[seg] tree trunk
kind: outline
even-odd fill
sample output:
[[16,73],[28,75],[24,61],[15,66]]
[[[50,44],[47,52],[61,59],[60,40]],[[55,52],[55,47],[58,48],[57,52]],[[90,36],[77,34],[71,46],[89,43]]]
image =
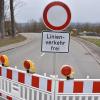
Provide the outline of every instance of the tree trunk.
[[0,0],[0,37],[3,38],[4,38],[5,29],[4,20],[4,0]]
[[15,25],[14,12],[14,6],[13,5],[14,1],[12,0],[10,0],[10,8],[11,20],[11,29],[12,37],[15,37],[16,34],[15,29]]

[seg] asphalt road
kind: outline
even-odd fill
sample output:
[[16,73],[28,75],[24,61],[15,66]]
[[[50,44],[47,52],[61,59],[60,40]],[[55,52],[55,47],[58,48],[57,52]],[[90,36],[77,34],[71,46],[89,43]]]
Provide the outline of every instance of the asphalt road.
[[81,44],[76,41],[71,39],[70,44],[70,52],[65,54],[65,53],[60,54],[56,54],[56,62],[54,58],[55,55],[51,53],[42,53],[41,50],[41,40],[42,34],[38,33],[34,33],[32,34],[27,34],[25,35],[30,35],[30,37],[33,37],[33,41],[30,43],[21,47],[13,49],[13,50],[8,51],[1,53],[8,55],[8,56],[10,60],[10,65],[11,67],[18,66],[18,69],[20,69],[24,70],[23,66],[23,62],[25,59],[29,59],[33,61],[36,65],[37,73],[43,75],[45,73],[47,73],[47,76],[52,75],[54,71],[54,65],[55,67],[55,72],[59,77],[63,77],[62,76],[60,72],[60,69],[62,65],[68,64],[74,67],[75,73],[74,77],[77,78],[87,78],[85,77],[90,76],[90,78],[99,79],[100,77],[100,64],[98,64],[93,56],[91,56],[89,52],[82,46],[81,45]]

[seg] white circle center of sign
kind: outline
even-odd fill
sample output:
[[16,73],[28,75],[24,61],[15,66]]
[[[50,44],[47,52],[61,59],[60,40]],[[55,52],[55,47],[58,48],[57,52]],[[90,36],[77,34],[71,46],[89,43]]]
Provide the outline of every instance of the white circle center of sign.
[[59,27],[60,26],[64,25],[68,17],[66,10],[61,6],[54,6],[50,8],[48,12],[47,17],[48,21],[51,25]]

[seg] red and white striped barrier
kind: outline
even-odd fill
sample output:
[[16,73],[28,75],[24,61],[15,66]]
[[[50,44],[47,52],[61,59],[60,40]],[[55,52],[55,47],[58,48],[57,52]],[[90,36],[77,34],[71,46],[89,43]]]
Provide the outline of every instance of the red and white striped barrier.
[[26,72],[11,68],[6,67],[8,68],[0,66],[0,76],[1,76],[8,79],[18,82],[27,86],[31,86],[31,87],[40,89],[41,90],[49,92],[53,92],[53,87],[52,86],[53,82],[51,78],[45,78],[39,75],[33,74],[34,75],[30,74],[26,73]]
[[13,98],[12,97],[7,95],[3,93],[0,93],[0,97],[2,97],[4,99],[9,100],[13,100]]
[[57,88],[57,93],[70,93],[68,94],[73,93],[71,94],[76,93],[84,94],[88,93],[90,94],[91,93],[100,93],[100,80],[92,80],[88,79],[90,80],[73,80],[63,81],[59,81],[57,82],[58,90]]
[[[54,100],[55,97],[55,100],[62,100],[70,94],[74,95],[79,94],[84,95],[86,94],[91,95],[100,95],[100,79],[96,80],[97,79],[83,79],[65,80],[61,79],[51,78],[46,77],[35,74],[26,73],[25,71],[20,71],[20,70],[8,67],[4,67],[0,66],[0,89],[1,93],[0,95],[5,98],[9,100],[13,100],[12,98],[16,99],[17,100]],[[7,96],[3,94],[8,94]],[[73,100],[75,100],[74,98]]]

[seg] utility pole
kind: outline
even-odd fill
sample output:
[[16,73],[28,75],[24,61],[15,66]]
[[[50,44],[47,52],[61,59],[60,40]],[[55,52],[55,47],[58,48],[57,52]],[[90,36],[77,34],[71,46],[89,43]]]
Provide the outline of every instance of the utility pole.
[[5,28],[4,22],[5,24],[4,17],[4,0],[0,0],[0,38],[4,38]]
[[16,34],[15,29],[15,24],[14,11],[14,7],[13,3],[14,5],[14,0],[10,0],[10,9],[11,21],[11,27],[12,37],[15,37]]

